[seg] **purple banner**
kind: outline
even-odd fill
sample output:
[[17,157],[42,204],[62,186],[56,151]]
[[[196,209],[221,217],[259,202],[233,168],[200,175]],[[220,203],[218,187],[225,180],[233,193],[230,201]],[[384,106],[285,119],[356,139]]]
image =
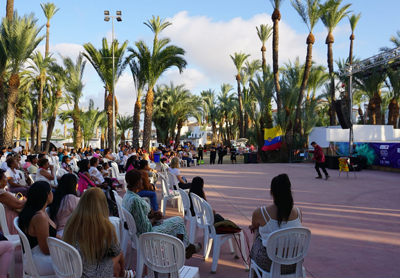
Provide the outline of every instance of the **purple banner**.
[[375,152],[376,155],[374,160],[373,165],[389,167],[396,168],[400,168],[400,144],[396,143],[370,143],[369,145],[372,147]]

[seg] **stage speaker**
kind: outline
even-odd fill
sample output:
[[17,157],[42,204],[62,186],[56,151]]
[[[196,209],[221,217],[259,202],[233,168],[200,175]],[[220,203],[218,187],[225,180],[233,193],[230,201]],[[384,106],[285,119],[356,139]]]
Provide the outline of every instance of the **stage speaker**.
[[336,101],[335,102],[335,107],[337,116],[341,125],[342,129],[348,129],[353,126],[352,125],[350,118],[351,117],[350,112],[349,104],[349,100],[338,100]]

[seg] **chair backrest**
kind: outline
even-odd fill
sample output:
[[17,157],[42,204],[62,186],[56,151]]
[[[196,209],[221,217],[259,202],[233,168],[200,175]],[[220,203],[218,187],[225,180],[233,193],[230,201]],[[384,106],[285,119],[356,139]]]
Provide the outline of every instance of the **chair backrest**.
[[[29,242],[25,234],[19,227],[18,223],[19,217],[14,218],[14,226],[17,230],[21,240],[22,249],[24,254],[26,258],[28,268],[30,273],[26,273],[29,275],[36,277],[40,277],[37,272],[36,267],[33,260],[31,249]],[[24,266],[24,271],[26,270]]]
[[273,263],[272,263],[270,272],[273,277],[279,277],[280,271],[280,264],[288,265],[297,263],[301,263],[307,253],[309,247],[311,232],[308,228],[288,228],[286,229],[279,230],[270,234],[268,238],[266,247],[268,256]]
[[73,160],[72,158],[69,164],[72,170],[76,172],[80,169],[79,168],[77,164],[78,161],[75,157]]
[[197,223],[198,227],[205,229],[207,225],[207,223],[204,209],[203,208],[202,204],[204,200],[204,199],[200,197],[196,194],[194,193],[190,193],[190,197],[192,201],[193,208],[195,212],[197,219]]
[[171,278],[180,277],[179,270],[183,267],[185,260],[185,249],[182,241],[175,237],[163,234],[151,232],[149,233],[142,234],[139,239],[139,250],[138,254],[140,255],[141,262],[145,263],[148,267],[148,273],[149,277],[154,277],[154,271],[161,273],[169,273]]
[[115,162],[111,162],[111,165],[112,177],[118,179],[118,175],[119,171],[118,166]]
[[205,225],[208,226],[209,230],[211,234],[216,234],[216,231],[214,225],[214,216],[212,208],[210,204],[205,200],[198,196],[197,197],[202,199],[201,205],[203,212],[204,210]]
[[48,237],[47,242],[49,249],[54,271],[58,277],[63,278],[80,278],[82,274],[82,262],[81,257],[78,251],[72,246],[56,238]]
[[137,230],[135,221],[132,215],[128,210],[123,207],[121,207],[122,209],[122,213],[124,216],[124,218],[128,226],[130,238],[132,245],[133,248],[138,249],[139,239],[137,234]]
[[[10,235],[6,219],[6,216],[4,207],[2,203],[0,203],[0,227],[2,231],[5,236]],[[3,194],[8,194],[7,192]]]
[[29,178],[30,178],[32,183],[34,183],[36,180],[36,174],[29,174]]
[[172,173],[168,171],[167,173],[169,181],[169,187],[174,190],[176,190],[176,188],[178,188],[179,181],[178,180],[176,176]]
[[118,210],[118,214],[122,224],[123,223],[125,222],[125,219],[123,211],[122,203],[122,199],[118,194],[116,191],[112,191],[112,192],[114,195],[115,200],[117,205]]
[[185,217],[191,217],[190,205],[190,201],[189,196],[185,191],[180,188],[179,189],[179,190],[183,205],[185,213]]
[[18,175],[19,175],[20,179],[20,180],[19,184],[27,186],[25,185],[27,185],[26,183],[26,179],[25,175],[22,171],[18,170],[15,170]]

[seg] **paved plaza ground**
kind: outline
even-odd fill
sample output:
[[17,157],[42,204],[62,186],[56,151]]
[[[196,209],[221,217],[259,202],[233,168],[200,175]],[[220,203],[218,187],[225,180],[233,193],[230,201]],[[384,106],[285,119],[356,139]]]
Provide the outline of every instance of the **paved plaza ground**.
[[[247,228],[250,223],[253,210],[258,207],[271,204],[272,200],[269,193],[271,179],[278,174],[287,173],[291,180],[295,203],[303,212],[303,226],[309,228],[312,233],[310,248],[304,264],[307,270],[307,277],[352,277],[399,277],[400,269],[398,262],[400,255],[400,174],[368,170],[357,172],[357,180],[352,173],[347,180],[344,175],[338,179],[338,170],[330,170],[331,180],[315,180],[316,175],[312,164],[244,164],[204,165],[181,169],[181,173],[189,179],[199,175],[205,179],[206,198],[216,212],[234,221],[250,235]],[[210,274],[212,254],[206,263],[198,256],[186,261],[186,265],[200,266],[201,277],[249,277],[240,260],[235,260],[229,251],[229,244],[225,245],[221,253],[217,274]],[[167,215],[177,215],[176,209],[168,206]],[[201,233],[196,241],[201,241]]]
[[[385,277],[399,277],[400,269],[399,261],[400,253],[400,174],[368,170],[357,172],[357,180],[352,173],[347,180],[344,175],[338,179],[338,171],[330,170],[331,180],[315,180],[314,164],[305,163],[301,164],[242,164],[204,165],[181,169],[181,173],[190,180],[196,176],[204,177],[206,196],[213,209],[224,217],[232,220],[245,229],[252,243],[252,236],[247,228],[250,223],[253,210],[258,207],[272,204],[272,200],[269,193],[271,179],[281,173],[287,173],[291,180],[295,203],[303,212],[303,226],[309,228],[312,232],[310,248],[304,263],[307,270],[307,277],[327,278],[336,277],[346,278]],[[211,273],[212,251],[208,260],[204,261],[201,255],[195,255],[190,260],[186,260],[186,265],[199,266],[201,277],[233,277],[244,278],[249,276],[241,260],[234,259],[226,242],[222,249],[216,275]],[[166,217],[182,215],[168,203]],[[22,277],[22,266],[20,252],[17,256],[17,277]],[[202,242],[203,233],[199,231],[197,242]],[[161,190],[157,190],[159,201],[161,196]]]

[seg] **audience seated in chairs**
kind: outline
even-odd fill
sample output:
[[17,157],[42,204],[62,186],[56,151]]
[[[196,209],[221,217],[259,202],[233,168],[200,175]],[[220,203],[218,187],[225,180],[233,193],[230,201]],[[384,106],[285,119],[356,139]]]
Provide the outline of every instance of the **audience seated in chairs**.
[[48,172],[49,168],[53,173],[53,165],[50,165],[48,159],[44,158],[40,158],[38,162],[39,169],[36,174],[36,182],[39,181],[45,181],[49,183],[53,180],[54,180],[54,176],[53,174]]
[[179,168],[179,158],[177,157],[175,157],[171,160],[169,172],[173,174],[177,177],[179,183],[178,186],[183,189],[190,189],[191,185],[190,183],[187,183],[186,179],[183,177],[182,177],[178,168]]
[[[141,197],[146,197],[150,198],[150,200],[151,206],[153,211],[158,211],[159,209],[157,201],[157,196],[155,192],[154,193],[155,189],[154,185],[150,184],[150,182],[148,172],[145,168],[141,168],[140,172],[142,176],[142,184],[141,188],[138,188],[137,194]],[[141,167],[145,165],[148,165],[148,163],[145,159],[140,162]]]
[[[46,240],[48,236],[55,237],[62,239],[57,235],[56,226],[52,220],[48,216],[45,210],[48,205],[53,201],[53,195],[50,184],[45,181],[37,181],[29,189],[26,203],[19,215],[19,221],[18,226],[25,234],[29,242],[35,266],[39,275],[43,276],[55,274],[51,260],[48,246]],[[24,256],[23,261],[25,270],[30,273],[29,267]]]
[[142,176],[140,171],[136,170],[127,171],[125,178],[127,183],[127,193],[124,195],[122,204],[132,215],[136,223],[137,229],[137,235],[139,236],[144,233],[151,232],[158,232],[174,236],[182,240],[186,248],[186,257],[187,259],[191,258],[194,253],[198,253],[201,249],[201,244],[195,244],[197,245],[190,244],[188,238],[185,226],[182,218],[178,216],[161,221],[162,216],[161,212],[158,211],[150,213],[148,205],[140,196],[135,193],[142,187]]
[[7,163],[8,168],[5,173],[6,174],[8,183],[9,191],[13,193],[18,193],[20,192],[23,196],[27,196],[27,194],[29,187],[26,177],[23,174],[21,178],[19,171],[17,172],[19,165],[16,157],[8,157],[6,161]]
[[77,206],[79,199],[77,196],[77,188],[78,180],[74,174],[64,174],[59,181],[58,186],[54,194],[53,201],[49,207],[50,209],[50,219],[53,220],[56,226],[57,233],[62,236],[65,225],[69,217]]
[[63,240],[77,249],[81,256],[82,260],[83,271],[82,277],[119,277],[132,278],[136,276],[133,270],[124,270],[124,256],[119,242],[118,241],[115,229],[109,219],[109,212],[105,195],[101,189],[93,187],[88,189],[83,193],[79,202],[66,224],[63,235]]
[[[253,234],[258,229],[259,233],[255,240],[251,250],[250,256],[256,263],[259,267],[268,272],[269,272],[272,262],[267,254],[266,248],[266,244],[269,234],[278,230],[289,228],[301,227],[302,217],[300,210],[296,207],[295,208],[291,190],[291,184],[287,174],[282,174],[272,178],[270,192],[273,199],[273,205],[258,208],[253,212],[252,223],[249,228]],[[281,265],[281,275],[285,274],[294,273],[296,270],[296,264],[292,265]]]

